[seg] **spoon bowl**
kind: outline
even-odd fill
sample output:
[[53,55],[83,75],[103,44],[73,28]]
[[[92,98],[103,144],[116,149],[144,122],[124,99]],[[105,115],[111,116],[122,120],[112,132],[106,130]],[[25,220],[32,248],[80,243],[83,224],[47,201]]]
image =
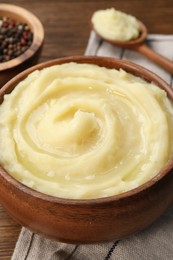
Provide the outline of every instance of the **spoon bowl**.
[[91,18],[92,18],[93,15],[91,15],[90,21],[91,29],[94,30],[97,35],[105,41],[110,43],[110,44],[118,46],[126,49],[130,49],[134,51],[136,51],[144,55],[151,60],[166,70],[173,74],[173,61],[172,61],[158,53],[149,47],[147,45],[145,42],[148,32],[146,26],[139,20],[137,20],[139,24],[140,28],[140,34],[138,38],[127,41],[119,41],[110,39],[103,36],[96,30],[93,23]]
[[96,32],[96,33],[99,37],[108,42],[114,45],[125,48],[129,48],[134,47],[134,45],[140,44],[144,42],[147,36],[147,29],[145,25],[140,21],[138,19],[138,22],[140,26],[140,34],[138,38],[127,41],[122,41],[114,40],[104,37],[98,32],[97,31],[94,27],[94,25],[91,20],[92,29]]

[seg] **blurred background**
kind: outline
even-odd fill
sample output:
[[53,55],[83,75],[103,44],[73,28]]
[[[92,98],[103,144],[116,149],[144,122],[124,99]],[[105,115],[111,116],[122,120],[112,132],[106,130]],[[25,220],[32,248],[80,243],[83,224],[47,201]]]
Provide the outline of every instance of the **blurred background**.
[[42,55],[42,61],[58,57],[73,55],[81,55],[84,53],[89,35],[90,30],[88,21],[91,13],[98,9],[103,9],[112,7],[133,15],[142,20],[146,25],[150,33],[170,34],[173,33],[173,0],[158,0],[156,1],[148,0],[100,0],[35,0],[31,1],[21,0],[3,1],[6,3],[16,4],[28,9],[40,18],[45,28],[45,43]]

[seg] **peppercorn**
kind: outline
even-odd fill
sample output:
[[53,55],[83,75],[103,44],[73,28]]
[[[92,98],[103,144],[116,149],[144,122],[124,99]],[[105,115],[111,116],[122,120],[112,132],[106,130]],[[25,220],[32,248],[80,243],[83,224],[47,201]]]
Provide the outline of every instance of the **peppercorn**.
[[23,53],[29,48],[32,43],[33,39],[33,34],[29,27],[26,23],[19,22],[7,17],[0,17],[0,63],[8,61],[15,58],[19,56]]

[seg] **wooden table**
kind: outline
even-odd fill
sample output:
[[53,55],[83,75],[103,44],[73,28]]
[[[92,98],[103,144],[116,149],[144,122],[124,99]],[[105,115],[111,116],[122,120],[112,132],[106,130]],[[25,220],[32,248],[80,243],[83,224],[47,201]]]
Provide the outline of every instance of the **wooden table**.
[[[88,20],[89,14],[93,11],[99,9],[104,9],[110,7],[114,7],[125,12],[133,14],[145,23],[150,33],[154,33],[173,34],[173,0],[161,0],[153,1],[147,0],[143,1],[135,0],[115,0],[117,1],[109,0],[80,0],[36,0],[32,1],[18,0],[9,1],[7,0],[3,2],[19,5],[26,8],[37,15],[42,22],[45,28],[45,43],[40,62],[59,57],[77,55],[82,55],[85,50],[90,31]],[[21,227],[21,226],[11,219],[0,204],[0,259],[5,260],[10,259],[14,249]]]

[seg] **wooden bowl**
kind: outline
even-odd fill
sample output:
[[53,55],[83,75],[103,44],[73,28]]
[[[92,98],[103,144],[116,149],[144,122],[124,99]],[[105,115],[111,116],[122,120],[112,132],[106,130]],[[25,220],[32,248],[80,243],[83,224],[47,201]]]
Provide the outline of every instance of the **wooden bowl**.
[[[16,180],[5,171],[1,165],[0,169],[0,202],[7,211],[17,222],[35,232],[58,241],[73,243],[90,243],[114,240],[128,236],[141,230],[147,227],[154,221],[170,206],[173,201],[173,158],[166,166],[152,179],[139,187],[125,193],[105,198],[93,199],[86,200],[66,199],[51,196],[38,192],[27,187]],[[37,65],[21,73],[6,84],[0,91],[0,101],[2,104],[4,94],[11,92],[20,81],[25,78],[28,74],[37,69],[42,69],[57,64],[61,64],[72,61],[79,63],[86,63],[95,64],[109,68],[123,69],[128,72],[141,77],[150,82],[155,82],[158,86],[166,91],[170,99],[173,100],[173,90],[168,86],[166,82],[153,73],[140,66],[127,61],[117,60],[112,58],[94,57],[84,57],[76,57],[62,58]]]
[[37,63],[43,45],[44,35],[44,30],[42,25],[39,19],[34,15],[30,12],[23,8],[14,5],[8,4],[0,4],[0,17],[8,17],[15,20],[20,22],[25,23],[30,27],[30,29],[33,33],[33,41],[29,48],[22,54],[19,56],[6,62],[4,62],[0,63],[0,88],[10,79],[22,71],[31,66]]

